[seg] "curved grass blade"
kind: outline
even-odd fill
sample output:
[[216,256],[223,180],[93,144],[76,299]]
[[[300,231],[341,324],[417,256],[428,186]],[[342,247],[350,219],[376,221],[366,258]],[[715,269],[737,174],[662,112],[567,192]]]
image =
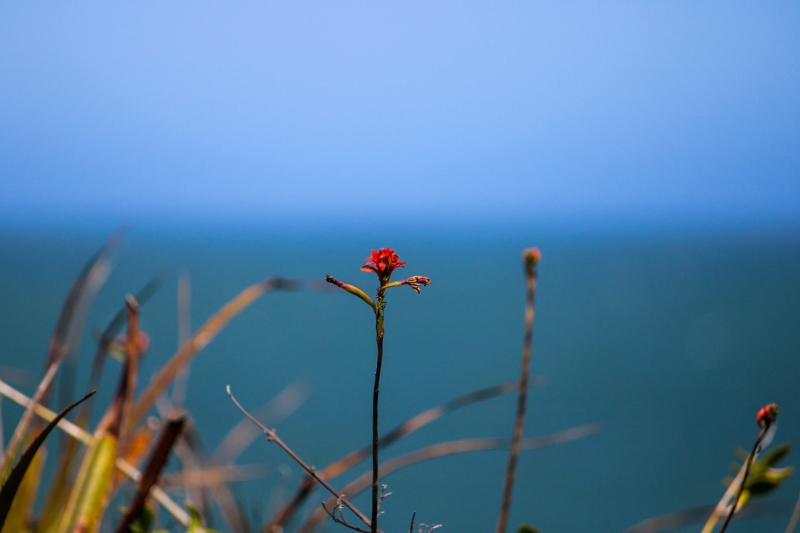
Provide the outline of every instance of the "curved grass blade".
[[[50,484],[50,489],[47,493],[40,518],[41,531],[48,531],[50,524],[60,521],[60,511],[66,503],[68,493],[66,489],[75,473],[79,446],[77,441],[71,439],[62,443],[61,452],[59,456],[59,462]],[[87,391],[99,388],[102,373],[107,356],[107,349],[109,344],[117,335],[125,323],[127,308],[126,304],[119,310],[108,324],[98,340],[88,384]],[[140,307],[158,290],[166,277],[167,273],[166,269],[162,269],[159,273],[148,282],[134,297]],[[75,424],[84,429],[87,428],[94,403],[94,399],[90,399],[79,408]]]
[[[411,434],[437,419],[465,406],[512,392],[517,390],[518,386],[517,382],[508,382],[468,393],[435,407],[422,412],[397,426],[384,435],[379,441],[379,447],[384,448]],[[355,465],[369,457],[371,453],[371,444],[351,453],[322,470],[321,475],[328,478],[336,477]],[[533,386],[539,384],[544,380],[534,380]]]
[[6,518],[5,526],[1,529],[2,533],[29,532],[34,524],[34,507],[37,497],[47,453],[46,447],[42,447],[34,457],[18,489],[10,510]]
[[[287,386],[273,398],[255,411],[252,416],[264,422],[265,425],[270,426],[290,415],[303,404],[309,394],[308,387],[301,383],[294,381]],[[212,456],[214,463],[220,465],[226,465],[234,463],[244,450],[263,433],[246,418],[242,418],[226,435],[217,447]]]
[[[189,524],[190,518],[186,511],[157,486],[154,486],[151,491],[151,496],[169,512],[177,522],[184,526]],[[57,424],[58,428],[75,439],[86,445],[90,445],[92,441],[92,436],[82,429],[67,419],[62,419]],[[0,393],[22,407],[26,407],[32,403],[31,399],[4,382],[0,379]],[[117,458],[115,463],[117,468],[137,484],[142,474],[131,464],[121,458]],[[55,420],[57,414],[42,405],[34,404],[34,414],[47,421]]]
[[[110,256],[128,233],[128,227],[122,227],[116,231],[109,238],[87,262],[79,273],[72,285],[64,302],[51,339],[45,365],[46,370],[55,361],[64,356],[63,349],[64,345],[70,344],[71,336],[77,330],[82,330],[82,323],[80,328],[75,327],[75,317],[85,293],[90,289],[95,293],[99,288],[98,280],[107,278],[110,268]],[[49,390],[41,402],[45,406],[49,406]]]
[[[517,390],[518,382],[514,381],[470,392],[440,405],[424,411],[408,419],[385,434],[379,441],[379,448],[383,449],[434,421],[458,409],[474,403],[512,392]],[[310,495],[316,488],[316,484],[311,476],[304,476],[303,481],[291,499],[280,509],[273,516],[270,520],[261,530],[265,533],[275,533],[282,531],[284,527]],[[369,457],[371,453],[371,444],[345,456],[321,470],[320,475],[326,479],[330,479],[342,474],[350,468]],[[536,377],[532,381],[532,387],[544,383],[544,378]]]
[[[107,359],[108,347],[124,326],[127,314],[127,305],[123,305],[108,324],[99,338],[93,359],[91,371],[87,387],[88,391],[99,388],[100,381],[105,363]],[[162,269],[141,289],[133,296],[140,308],[158,291],[168,274],[167,269]],[[94,401],[90,401],[83,405],[78,413],[77,425],[86,428]]]
[[195,355],[207,346],[216,336],[233,318],[263,295],[274,290],[297,290],[304,287],[301,282],[289,279],[270,277],[247,288],[227,303],[203,324],[200,328],[159,371],[139,397],[133,408],[128,422],[131,426],[139,421],[150,408],[156,400],[191,361]]
[[13,462],[19,450],[23,444],[23,440],[33,419],[33,414],[34,406],[39,404],[51,384],[61,360],[56,360],[50,366],[42,380],[37,387],[31,402],[26,408],[20,420],[15,429],[4,455],[2,464],[0,467],[0,481],[5,482],[10,474]]
[[[85,312],[78,312],[82,300],[89,301],[93,298],[83,299],[84,293],[95,293],[108,275],[110,257],[128,230],[123,228],[113,234],[84,266],[76,278],[64,302],[53,334],[50,341],[45,367],[45,374],[34,397],[34,401],[26,409],[14,432],[4,455],[0,479],[5,481],[14,459],[20,448],[33,417],[33,406],[37,404],[49,405],[53,379],[61,361],[77,340],[75,332],[81,330]],[[74,321],[76,315],[81,315],[80,320]],[[89,305],[82,305],[85,310]],[[75,327],[79,322],[81,327]]]
[[[203,504],[204,511],[212,508],[212,502],[216,504],[219,509],[222,518],[231,533],[249,533],[247,521],[237,504],[235,496],[226,483],[207,485],[199,490],[192,488],[191,492],[195,494],[194,502]],[[183,433],[182,437],[175,447],[176,455],[181,462],[185,471],[194,472],[213,462],[209,458],[207,449],[194,425],[190,423]]]
[[[488,450],[507,449],[511,444],[511,439],[489,438],[481,438],[452,441],[431,445],[384,462],[379,467],[380,478],[384,478],[397,470],[425,461],[453,454]],[[525,450],[540,449],[582,438],[598,432],[601,428],[601,424],[593,423],[572,428],[546,436],[523,439],[520,444],[520,449]],[[351,498],[371,486],[373,471],[369,470],[341,489],[341,493],[347,498]],[[297,531],[297,533],[312,533],[326,520],[327,514],[322,508],[315,510],[312,514]],[[329,507],[336,504],[336,499],[330,499],[324,504]]]
[[161,479],[160,486],[166,491],[180,490],[195,487],[208,487],[216,485],[267,478],[274,474],[276,468],[272,465],[262,464],[251,464],[249,465],[234,465],[205,467],[198,469],[165,474]]
[[58,414],[53,420],[48,423],[22,455],[18,463],[12,470],[8,478],[0,491],[0,530],[5,522],[17,491],[36,453],[42,445],[50,433],[63,418],[75,407],[95,393],[93,390],[91,393],[79,400],[71,404]]
[[[627,529],[623,533],[659,533],[669,531],[690,525],[703,523],[715,511],[715,506],[705,506],[671,513],[647,519]],[[757,501],[751,502],[734,516],[733,520],[741,520],[787,512],[791,507],[791,503],[784,501]]]

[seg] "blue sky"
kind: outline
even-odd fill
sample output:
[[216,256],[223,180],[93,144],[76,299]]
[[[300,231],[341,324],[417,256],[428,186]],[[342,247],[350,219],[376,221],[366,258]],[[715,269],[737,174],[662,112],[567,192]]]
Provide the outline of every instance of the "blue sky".
[[669,225],[677,220],[781,220],[797,224],[800,201],[800,5],[796,2],[273,2],[1,3],[0,12],[0,218],[9,221],[93,219],[111,223],[121,220],[302,221],[436,220],[490,225],[493,221],[642,218]]

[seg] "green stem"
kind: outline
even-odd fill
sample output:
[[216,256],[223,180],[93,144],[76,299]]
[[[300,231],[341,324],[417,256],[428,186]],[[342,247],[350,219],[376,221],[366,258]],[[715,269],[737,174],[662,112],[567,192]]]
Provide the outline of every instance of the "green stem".
[[384,315],[383,288],[378,290],[376,310],[376,332],[377,358],[373,394],[373,421],[372,450],[373,468],[372,491],[371,524],[371,533],[377,533],[379,494],[379,458],[378,454],[379,446],[378,407],[380,385],[380,381],[383,353],[384,325]]

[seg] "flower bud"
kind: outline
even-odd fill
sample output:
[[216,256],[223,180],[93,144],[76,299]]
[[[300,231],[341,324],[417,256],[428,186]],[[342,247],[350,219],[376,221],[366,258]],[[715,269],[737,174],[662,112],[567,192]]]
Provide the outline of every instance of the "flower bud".
[[779,409],[779,405],[772,403],[774,404],[769,404],[761,408],[758,412],[756,418],[757,423],[760,427],[764,427],[766,423],[767,424],[772,424],[776,419]]
[[541,260],[542,254],[538,248],[533,247],[533,248],[524,249],[522,257],[524,262],[528,265],[534,265],[538,264]]

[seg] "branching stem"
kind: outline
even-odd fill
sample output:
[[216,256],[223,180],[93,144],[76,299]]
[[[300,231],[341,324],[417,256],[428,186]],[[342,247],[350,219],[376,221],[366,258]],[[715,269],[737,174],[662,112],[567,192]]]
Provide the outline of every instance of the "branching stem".
[[315,469],[307,464],[290,448],[278,437],[275,431],[268,428],[259,422],[248,412],[243,408],[233,395],[229,386],[227,386],[227,392],[232,401],[243,414],[262,430],[270,441],[275,443],[280,447],[311,476],[321,485],[333,495],[338,498],[340,502],[353,512],[362,522],[371,527],[371,522],[367,517],[316,473]]

